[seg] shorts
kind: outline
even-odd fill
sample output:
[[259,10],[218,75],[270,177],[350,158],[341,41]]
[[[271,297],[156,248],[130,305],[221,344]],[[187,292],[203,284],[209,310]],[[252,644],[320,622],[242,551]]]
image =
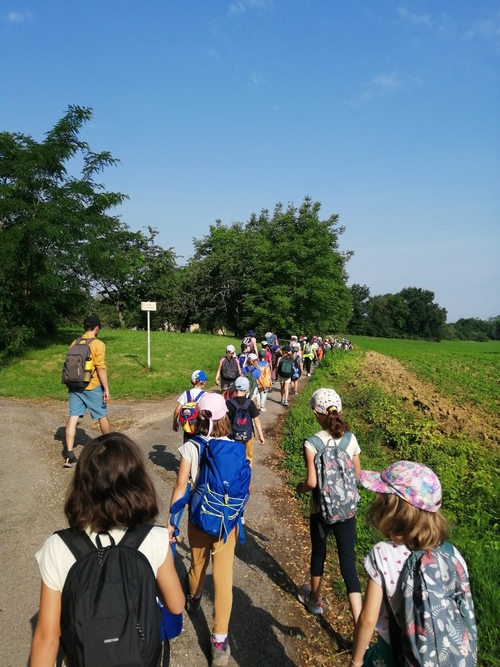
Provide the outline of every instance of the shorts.
[[70,417],[83,416],[88,408],[92,419],[100,419],[107,416],[107,407],[103,400],[103,389],[101,385],[91,390],[69,390],[69,411]]
[[229,379],[221,378],[221,390],[223,391],[230,390],[234,390],[234,387],[235,379]]
[[279,375],[278,376],[279,382],[284,384],[291,383],[291,378],[285,378]]

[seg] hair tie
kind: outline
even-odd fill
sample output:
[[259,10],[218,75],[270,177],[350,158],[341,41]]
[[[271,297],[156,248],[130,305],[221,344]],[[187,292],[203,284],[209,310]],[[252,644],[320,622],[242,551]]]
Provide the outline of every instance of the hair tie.
[[335,406],[330,406],[327,410],[328,413],[335,412],[337,412],[337,407]]

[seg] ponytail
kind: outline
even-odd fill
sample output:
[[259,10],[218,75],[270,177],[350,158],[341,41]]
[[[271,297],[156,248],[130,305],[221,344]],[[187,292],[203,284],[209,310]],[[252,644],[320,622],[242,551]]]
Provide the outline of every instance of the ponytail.
[[346,421],[343,420],[340,415],[335,406],[330,406],[327,411],[325,429],[333,438],[337,439],[342,437],[345,433],[349,431],[349,427]]

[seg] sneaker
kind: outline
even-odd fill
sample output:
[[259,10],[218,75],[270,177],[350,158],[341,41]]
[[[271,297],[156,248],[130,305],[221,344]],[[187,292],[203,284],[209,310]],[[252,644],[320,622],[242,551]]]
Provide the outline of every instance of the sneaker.
[[211,637],[211,641],[212,667],[225,667],[228,663],[229,658],[230,654],[230,649],[227,637],[224,642],[220,643],[214,641],[213,637]]
[[312,602],[310,599],[310,594],[311,590],[309,584],[303,584],[300,588],[298,594],[298,599],[312,614],[319,615],[323,614],[322,600],[320,599],[316,602]]
[[200,609],[202,597],[202,593],[198,597],[194,597],[192,594],[188,593],[186,597],[186,602],[185,607],[188,613],[194,614]]
[[262,408],[261,407],[260,412],[266,412],[266,408]]
[[307,376],[310,377],[311,377],[311,373],[307,373]]
[[284,406],[289,406],[289,402],[286,400],[284,400],[283,403]]
[[72,468],[76,465],[77,461],[76,457],[73,455],[74,456],[65,458],[65,460],[63,466],[65,468]]
[[192,614],[196,613],[200,609],[202,596],[202,592],[198,597],[193,596],[189,591],[189,586],[188,573],[186,573],[185,580],[185,586],[184,590],[186,591],[186,602],[185,607],[188,612]]

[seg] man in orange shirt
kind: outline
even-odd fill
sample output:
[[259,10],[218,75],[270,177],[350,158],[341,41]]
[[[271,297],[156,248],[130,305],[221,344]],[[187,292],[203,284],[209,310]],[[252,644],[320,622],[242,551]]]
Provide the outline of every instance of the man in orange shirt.
[[[110,426],[107,414],[107,404],[109,400],[109,389],[107,372],[105,362],[105,344],[97,338],[101,326],[100,319],[96,316],[92,315],[85,318],[84,325],[85,332],[81,338],[93,338],[89,345],[91,353],[92,365],[92,372],[91,379],[87,387],[82,390],[69,389],[69,417],[65,428],[66,448],[64,467],[71,468],[76,464],[76,458],[73,451],[74,443],[78,421],[88,408],[92,419],[98,419],[102,434],[110,433]],[[77,342],[73,341],[72,346]]]

